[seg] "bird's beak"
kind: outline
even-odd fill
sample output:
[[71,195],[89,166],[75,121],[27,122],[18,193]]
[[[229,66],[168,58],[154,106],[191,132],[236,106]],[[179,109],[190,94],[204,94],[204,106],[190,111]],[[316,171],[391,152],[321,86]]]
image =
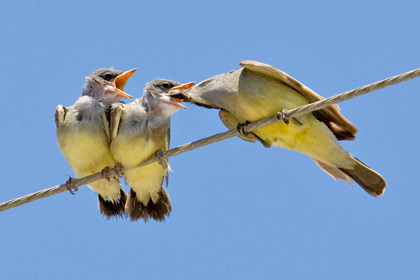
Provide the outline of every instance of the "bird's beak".
[[180,103],[181,102],[177,100],[179,99],[175,99],[171,98],[172,103],[171,101],[171,103],[172,105],[186,109],[188,109],[188,108]]
[[123,91],[126,83],[128,80],[133,74],[137,69],[138,68],[134,68],[134,69],[127,71],[116,77],[114,81],[114,85],[119,95],[123,97],[133,98],[132,96],[128,94]]
[[[174,96],[175,94],[179,94],[183,92],[181,91],[187,90],[192,87],[195,83],[196,82],[190,82],[188,83],[179,85],[179,86],[174,87],[170,90],[168,94],[173,102],[173,105],[186,109],[188,108],[181,104],[182,101],[184,101],[184,98],[179,98]],[[183,94],[182,96],[184,96]]]
[[174,87],[169,91],[169,95],[171,98],[173,100],[179,103],[184,101],[188,99],[188,98],[184,91],[186,91],[192,87],[195,83],[196,82],[190,82],[188,83],[182,84],[178,86]]

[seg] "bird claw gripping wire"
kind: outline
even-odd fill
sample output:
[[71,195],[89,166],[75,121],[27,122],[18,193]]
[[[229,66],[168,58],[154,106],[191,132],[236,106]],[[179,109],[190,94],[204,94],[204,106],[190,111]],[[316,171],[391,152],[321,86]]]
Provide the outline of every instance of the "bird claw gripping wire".
[[277,113],[277,117],[280,121],[284,121],[287,124],[289,124],[288,110],[286,109],[285,109],[281,110],[281,111]]
[[123,166],[119,163],[117,163],[113,168],[116,175],[116,176],[115,180],[116,179],[123,177],[124,173],[123,170]]
[[163,152],[162,150],[158,150],[156,153],[156,155],[158,158],[157,160],[160,165],[165,169],[163,170],[168,170],[169,167],[168,164],[167,160],[164,158],[163,157]]
[[110,175],[111,171],[110,167],[107,166],[101,170],[101,172],[102,178],[106,179],[109,183],[111,181],[111,177]]
[[245,136],[249,134],[250,133],[245,131],[245,127],[251,122],[247,121],[244,123],[242,123],[237,125],[237,129],[240,135],[241,135]]
[[74,186],[74,182],[73,178],[69,176],[69,178],[66,182],[65,184],[68,191],[74,196],[76,191],[77,193],[78,189],[79,188]]

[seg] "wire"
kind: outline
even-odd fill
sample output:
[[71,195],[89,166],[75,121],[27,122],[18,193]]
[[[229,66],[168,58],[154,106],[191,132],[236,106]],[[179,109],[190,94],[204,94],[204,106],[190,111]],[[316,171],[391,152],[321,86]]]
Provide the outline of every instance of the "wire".
[[[329,106],[376,90],[412,79],[416,77],[420,76],[420,68],[395,76],[333,96],[329,98],[325,99],[305,105],[288,111],[284,110],[272,116],[244,125],[241,129],[244,133],[250,132],[280,121],[286,121],[290,118],[309,113]],[[161,161],[165,158],[173,157],[186,152],[214,143],[218,142],[240,135],[239,129],[231,129],[231,130],[221,133],[179,146],[169,150],[158,153],[141,162],[136,168],[150,164],[156,161]],[[66,183],[49,188],[18,198],[5,202],[0,204],[0,212],[31,202],[57,194],[61,193],[69,189]],[[76,189],[81,186],[107,177],[120,176],[121,173],[131,169],[123,169],[120,165],[116,165],[107,172],[100,172],[81,178],[72,178],[72,186]]]

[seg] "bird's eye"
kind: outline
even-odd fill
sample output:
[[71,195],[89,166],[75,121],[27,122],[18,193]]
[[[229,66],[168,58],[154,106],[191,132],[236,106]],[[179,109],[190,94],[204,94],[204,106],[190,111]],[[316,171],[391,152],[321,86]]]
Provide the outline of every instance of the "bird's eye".
[[166,82],[163,82],[161,85],[162,88],[166,90],[171,88],[171,87],[170,83]]
[[103,78],[108,81],[111,81],[113,77],[113,75],[109,73],[108,73],[104,75]]

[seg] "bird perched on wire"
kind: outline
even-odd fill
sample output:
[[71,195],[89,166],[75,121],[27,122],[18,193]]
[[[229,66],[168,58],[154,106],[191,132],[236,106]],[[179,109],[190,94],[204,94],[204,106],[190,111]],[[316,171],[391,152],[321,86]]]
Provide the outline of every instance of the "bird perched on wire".
[[[128,104],[117,103],[112,107],[110,124],[111,130],[111,152],[115,159],[126,169],[132,169],[124,172],[125,181],[131,188],[124,210],[133,222],[141,218],[146,222],[150,218],[162,222],[171,212],[171,202],[168,194],[162,186],[165,176],[167,179],[169,167],[167,159],[162,159],[160,163],[156,162],[142,167],[133,169],[143,160],[155,154],[169,149],[170,139],[170,117],[181,108],[187,108],[175,99],[168,96],[168,92],[175,86],[181,85],[179,82],[162,79],[157,79],[146,84],[142,97]],[[187,85],[182,88],[187,88],[191,85]]]
[[[241,61],[243,68],[206,79],[187,90],[175,87],[171,92],[171,96],[209,108],[215,108],[220,109],[219,115],[221,120],[229,129],[273,115],[284,109],[292,109],[324,98],[314,92],[287,74],[269,65],[254,61]],[[323,109],[291,119],[289,123],[279,122],[240,136],[244,140],[253,142],[260,141],[266,147],[273,145],[296,150],[310,156],[317,164],[323,170],[335,179],[343,179],[351,184],[353,179],[367,192],[373,196],[378,196],[384,193],[386,183],[382,176],[346,151],[340,146],[337,140],[353,140],[358,129],[340,113],[338,105],[332,105]]]
[[[72,106],[68,107],[58,105],[55,112],[55,118],[57,129],[57,139],[60,149],[78,178],[102,171],[106,167],[112,167],[116,163],[110,151],[109,113],[111,104],[125,97],[133,98],[123,91],[126,82],[137,69],[124,72],[112,69],[99,69],[86,78],[86,83],[83,88],[83,94]],[[97,180],[88,186],[98,194],[99,206],[100,212],[108,218],[115,216],[123,216],[126,196],[118,179],[114,178]],[[71,177],[67,183],[71,192]]]

